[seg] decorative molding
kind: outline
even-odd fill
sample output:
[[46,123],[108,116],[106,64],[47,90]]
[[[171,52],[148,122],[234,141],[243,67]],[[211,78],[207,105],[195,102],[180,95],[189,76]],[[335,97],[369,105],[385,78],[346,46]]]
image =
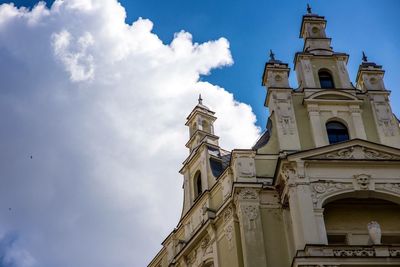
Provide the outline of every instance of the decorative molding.
[[233,241],[232,243],[233,236],[233,232],[234,230],[232,225],[227,225],[229,226],[226,226],[224,230],[225,234],[225,238],[227,239],[228,244],[228,248],[230,251],[233,247]]
[[372,149],[358,145],[334,151],[324,154],[313,156],[309,159],[345,159],[364,160],[362,159],[371,160],[400,160],[400,156]]
[[389,248],[389,255],[392,257],[400,257],[400,248]]
[[242,208],[244,209],[244,213],[246,216],[248,220],[248,228],[249,230],[253,230],[256,228],[256,224],[255,220],[258,216],[258,206],[254,205],[249,205]]
[[203,257],[208,254],[212,254],[213,252],[213,248],[211,239],[209,235],[206,235],[203,239],[200,244],[200,247],[202,250]]
[[393,193],[398,194],[400,195],[400,183],[376,183],[375,185],[375,189],[379,190],[388,191]]
[[258,195],[258,191],[257,193],[256,189],[250,188],[243,188],[245,189],[241,189],[238,194],[238,199],[241,200],[258,200],[259,196]]
[[276,93],[272,96],[276,108],[275,109],[277,116],[277,120],[282,131],[283,135],[292,135],[294,134],[295,124],[294,116],[292,108],[292,103],[290,93]]
[[250,157],[238,157],[236,160],[237,164],[237,168],[236,169],[240,177],[255,177],[256,174],[255,169],[254,162],[254,158]]
[[382,127],[385,136],[394,136],[397,128],[389,105],[387,102],[379,101],[373,103],[378,123],[379,126]]
[[349,109],[350,113],[354,113],[353,114],[357,113],[361,113],[361,109],[358,107],[350,107]]
[[312,194],[311,194],[314,207],[317,208],[319,203],[320,205],[321,200],[328,196],[340,191],[346,191],[353,188],[353,184],[351,183],[344,183],[329,181],[321,181],[319,182],[315,182],[311,184],[311,186]]
[[228,223],[233,217],[233,208],[230,206],[226,208],[223,213],[223,219],[224,223]]
[[374,257],[375,255],[375,250],[372,248],[366,248],[358,247],[356,248],[347,248],[337,249],[333,249],[333,255],[336,257]]
[[312,112],[319,113],[320,111],[319,106],[317,105],[307,105],[307,110],[310,114]]

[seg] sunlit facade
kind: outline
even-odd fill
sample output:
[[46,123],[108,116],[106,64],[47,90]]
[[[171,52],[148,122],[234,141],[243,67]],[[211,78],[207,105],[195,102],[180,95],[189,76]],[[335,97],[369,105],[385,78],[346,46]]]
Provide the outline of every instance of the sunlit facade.
[[272,52],[263,72],[262,84],[266,89],[265,105],[270,111],[266,130],[252,148],[228,151],[221,148],[213,126],[217,115],[204,104],[202,98],[187,118],[186,124],[189,130],[189,139],[186,145],[190,153],[180,171],[183,177],[184,204],[179,224],[163,242],[163,247],[148,266],[155,267],[178,266],[219,266],[224,267],[247,266],[289,267],[384,266],[400,266],[400,139],[399,122],[393,113],[389,101],[390,92],[384,83],[384,71],[382,67],[370,61],[364,56],[358,70],[355,86],[351,82],[347,69],[348,54],[332,50],[331,40],[325,33],[326,19],[308,10],[301,23],[300,37],[304,39],[303,51],[297,52],[294,57],[294,70],[297,76],[298,88],[290,88],[288,80],[290,71],[287,64],[276,59]]

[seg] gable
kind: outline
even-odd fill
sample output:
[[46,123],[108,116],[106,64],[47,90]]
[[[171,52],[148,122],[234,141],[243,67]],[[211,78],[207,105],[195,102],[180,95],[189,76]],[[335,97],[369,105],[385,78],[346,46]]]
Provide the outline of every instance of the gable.
[[359,139],[353,139],[348,141],[317,148],[305,151],[297,152],[289,155],[287,159],[293,160],[297,159],[308,160],[386,160],[400,160],[400,149],[395,148],[382,145]]
[[306,159],[337,159],[341,160],[342,159],[349,160],[347,159],[358,160],[400,160],[400,155],[397,155],[390,153],[373,149],[364,146],[358,145],[345,148],[336,150],[330,152],[317,155],[305,158]]

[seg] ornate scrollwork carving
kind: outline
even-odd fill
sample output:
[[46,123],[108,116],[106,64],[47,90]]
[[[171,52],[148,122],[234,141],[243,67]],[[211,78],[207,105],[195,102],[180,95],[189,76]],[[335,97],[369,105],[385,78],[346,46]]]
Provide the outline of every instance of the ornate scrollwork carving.
[[233,230],[234,230],[232,225],[227,225],[229,226],[226,226],[224,230],[225,234],[225,238],[227,239],[228,243],[228,248],[229,250],[232,249],[233,245],[232,238],[233,240]]
[[388,191],[393,193],[400,194],[400,183],[377,183],[376,185],[375,183],[375,188],[379,190]]
[[254,205],[248,205],[243,208],[244,210],[244,214],[246,215],[248,222],[248,229],[251,230],[256,228],[255,218],[256,219],[258,215],[258,206]]
[[294,116],[292,108],[292,104],[290,94],[285,94],[279,93],[281,94],[273,94],[273,99],[276,107],[276,111],[278,122],[282,131],[283,135],[293,135],[294,133],[294,122],[295,124]]
[[238,195],[239,195],[239,199],[244,200],[257,200],[258,198],[258,193],[255,189],[251,188],[245,188],[241,190],[240,191]]
[[212,241],[209,235],[206,235],[203,239],[200,244],[200,249],[201,247],[203,257],[208,254],[211,254],[213,252]]
[[375,256],[375,252],[373,248],[344,248],[342,249],[334,249],[333,251],[333,255],[336,257],[373,257]]
[[317,207],[319,202],[324,198],[327,196],[339,191],[344,191],[352,188],[354,186],[350,183],[344,183],[329,181],[322,181],[320,182],[315,182],[311,184],[312,194],[311,194],[314,207]]
[[383,102],[379,101],[381,102],[375,102],[374,105],[375,110],[379,126],[381,126],[385,135],[388,136],[392,136],[395,134],[395,130],[396,126],[394,120],[390,107],[387,102]]
[[362,146],[357,145],[351,147],[338,150],[325,154],[312,157],[314,159],[351,159],[360,160],[364,159],[377,160],[400,160],[399,156],[388,153],[367,148]]
[[389,255],[392,257],[400,257],[400,248],[389,248]]
[[231,219],[233,216],[233,212],[232,207],[227,207],[224,212],[223,215],[223,219],[224,223],[228,223]]

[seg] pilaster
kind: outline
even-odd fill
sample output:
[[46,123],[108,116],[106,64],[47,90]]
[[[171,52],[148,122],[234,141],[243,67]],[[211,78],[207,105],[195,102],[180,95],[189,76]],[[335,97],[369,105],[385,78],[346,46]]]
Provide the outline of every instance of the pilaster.
[[388,96],[388,92],[369,92],[369,95],[376,125],[381,143],[386,145],[395,147],[399,148],[400,146],[399,123],[393,114],[389,103]]
[[358,105],[354,105],[349,107],[352,120],[354,127],[356,138],[362,139],[367,140],[366,133],[361,115],[361,111]]
[[299,137],[297,124],[295,115],[294,110],[292,98],[292,89],[274,89],[272,88],[268,90],[267,102],[270,112],[273,112],[273,116],[275,116],[275,120],[277,123],[277,129],[278,139],[279,145],[281,150],[300,150],[300,141]]
[[267,266],[267,262],[265,253],[265,249],[263,235],[263,229],[261,219],[259,193],[257,188],[238,188],[238,193],[235,200],[240,227],[243,254],[244,266],[249,267]]
[[311,128],[315,145],[317,147],[327,145],[327,143],[325,139],[325,134],[322,127],[321,122],[320,116],[319,109],[318,105],[308,105],[307,107],[310,121],[311,125]]

